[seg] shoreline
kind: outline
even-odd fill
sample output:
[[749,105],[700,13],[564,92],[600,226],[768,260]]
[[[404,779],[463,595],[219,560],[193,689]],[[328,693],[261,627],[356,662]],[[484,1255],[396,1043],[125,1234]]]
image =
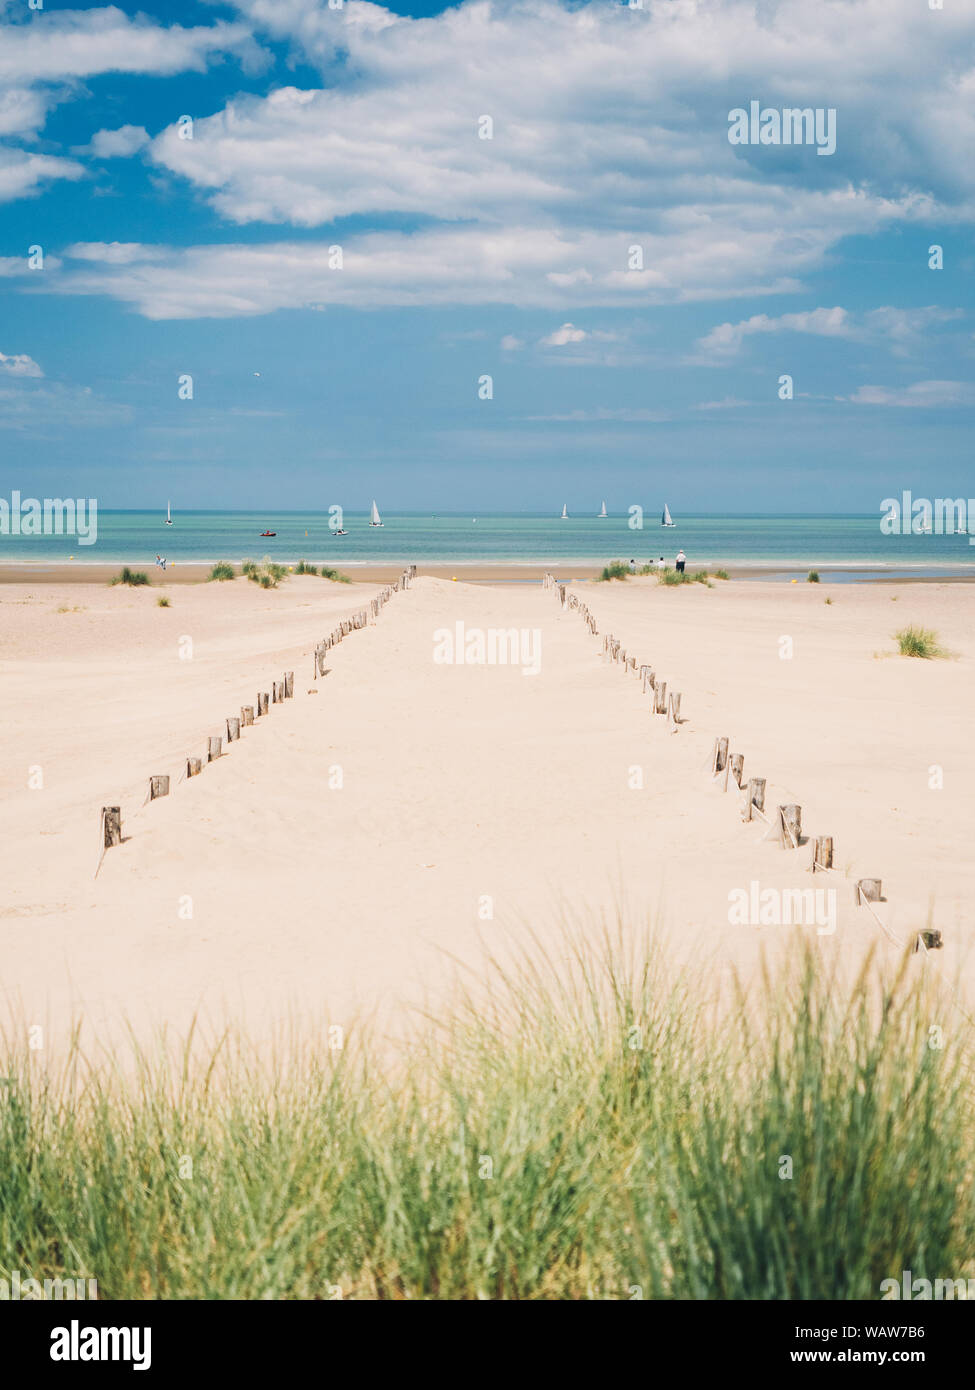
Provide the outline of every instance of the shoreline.
[[[823,583],[975,583],[975,564],[969,573],[958,566],[900,565],[888,567],[871,561],[852,562],[762,561],[725,561],[712,559],[688,560],[688,570],[725,568],[731,580],[786,582],[796,579],[804,581],[810,569],[817,568]],[[466,583],[493,584],[540,584],[543,574],[549,571],[565,582],[594,582],[607,562],[562,562],[551,559],[542,561],[493,561],[417,564],[417,575]],[[64,561],[0,561],[0,584],[109,584],[123,563],[140,564],[144,562]],[[175,561],[164,572],[151,565],[144,566],[152,587],[205,583],[215,561]],[[392,583],[402,571],[402,563],[351,562],[340,570],[353,584]]]

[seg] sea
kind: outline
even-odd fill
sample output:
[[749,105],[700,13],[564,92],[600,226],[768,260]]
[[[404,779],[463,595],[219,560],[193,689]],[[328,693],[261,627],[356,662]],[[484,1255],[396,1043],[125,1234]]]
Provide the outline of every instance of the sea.
[[975,577],[975,546],[966,534],[883,535],[878,515],[678,514],[674,528],[664,528],[656,517],[631,530],[629,513],[606,517],[499,513],[383,512],[383,527],[369,527],[367,513],[345,515],[346,536],[330,530],[328,513],[311,511],[263,512],[174,511],[172,527],[160,511],[98,510],[96,543],[82,546],[74,535],[29,536],[0,534],[0,562],[36,565],[110,563],[150,566],[158,554],[175,563],[269,558],[292,565],[301,559],[350,571],[367,566],[493,566],[503,580],[505,566],[542,567],[601,565],[615,559],[642,564],[662,556],[671,564],[679,547],[685,551],[689,568],[728,565],[755,575],[818,569],[823,580],[874,577]]

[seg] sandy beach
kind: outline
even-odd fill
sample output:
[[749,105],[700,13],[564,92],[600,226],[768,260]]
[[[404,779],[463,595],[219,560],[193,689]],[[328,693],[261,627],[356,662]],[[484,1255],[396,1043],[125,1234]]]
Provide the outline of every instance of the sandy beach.
[[[802,927],[825,953],[889,952],[928,923],[944,932],[945,949],[929,959],[946,977],[965,967],[971,942],[973,749],[967,734],[975,657],[975,595],[967,585],[787,585],[753,582],[666,589],[650,578],[578,587],[598,620],[598,637],[542,587],[473,585],[421,576],[329,654],[327,675],[312,681],[315,644],[378,590],[294,576],[270,592],[243,581],[138,589],[89,584],[6,584],[0,594],[5,699],[2,832],[7,851],[2,984],[5,1008],[62,1034],[76,1015],[111,1033],[124,1018],[139,1031],[234,1019],[259,1033],[292,1014],[340,1019],[434,996],[457,966],[532,934],[554,944],[566,919],[595,932],[600,921],[656,922],[669,953],[750,973],[763,951],[784,951],[791,928],[729,923],[730,891],[811,886],[811,844],[791,853],[763,840],[764,825],[742,823],[735,796],[712,785],[708,765],[715,736],[727,735],[750,775],[768,778],[767,804],[801,803],[804,835],[833,835],[837,870],[814,881],[836,889],[836,933]],[[433,654],[458,625],[536,634],[537,674],[516,665],[445,664]],[[272,709],[197,778],[179,781],[186,760],[286,669],[295,670],[295,698]],[[683,696],[679,732],[651,714],[639,680],[602,655],[607,631]],[[951,659],[924,661],[899,657],[891,634],[911,621],[937,630]],[[120,804],[125,843],[108,851],[97,876],[99,810]],[[854,879],[882,878],[886,932],[853,899]],[[170,773],[172,795],[145,805],[149,775]]]

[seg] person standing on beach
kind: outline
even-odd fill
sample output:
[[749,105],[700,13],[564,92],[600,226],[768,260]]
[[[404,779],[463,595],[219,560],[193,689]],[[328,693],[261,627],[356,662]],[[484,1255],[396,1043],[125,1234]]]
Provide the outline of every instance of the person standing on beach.
[[686,557],[685,552],[681,548],[676,555],[676,571],[679,573],[683,573],[685,569]]

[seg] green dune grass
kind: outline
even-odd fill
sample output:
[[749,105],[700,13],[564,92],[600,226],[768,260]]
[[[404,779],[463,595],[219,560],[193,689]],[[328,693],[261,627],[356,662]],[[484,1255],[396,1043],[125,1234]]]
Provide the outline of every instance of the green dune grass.
[[[792,967],[718,1007],[704,981],[666,976],[653,941],[626,948],[616,937],[597,948],[576,946],[567,967],[534,955],[490,974],[392,1054],[353,1029],[340,1050],[307,1044],[264,1064],[238,1039],[228,1038],[210,1058],[165,1058],[164,1050],[97,1064],[77,1046],[63,1069],[44,1071],[26,1051],[7,1046],[0,1107],[0,1275],[96,1277],[103,1298],[618,1299],[877,1299],[883,1278],[971,1276],[975,1228],[970,1024],[917,984],[918,958],[906,958],[896,979],[885,985],[873,967],[845,986],[798,944]],[[944,1028],[944,1047],[931,1046],[934,1023]]]

